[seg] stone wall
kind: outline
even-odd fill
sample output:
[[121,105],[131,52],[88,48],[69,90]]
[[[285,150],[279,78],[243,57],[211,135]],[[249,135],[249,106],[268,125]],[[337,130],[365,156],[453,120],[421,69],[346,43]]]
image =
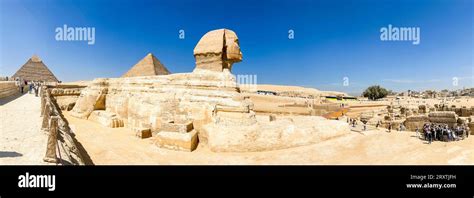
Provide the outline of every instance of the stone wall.
[[66,111],[71,111],[74,106],[76,102],[80,95],[82,89],[83,89],[87,86],[73,85],[57,85],[52,87],[51,88],[51,95],[55,98],[58,105],[61,110]]
[[0,98],[2,98],[14,95],[19,93],[19,90],[17,86],[16,86],[14,81],[0,81]]
[[454,127],[457,123],[458,119],[458,117],[456,113],[451,111],[440,111],[436,112],[431,112],[428,114],[429,120],[431,123],[440,124],[446,124],[450,127]]
[[429,123],[429,117],[425,115],[418,115],[414,116],[408,116],[405,121],[404,124],[407,130],[411,131],[415,131],[416,129],[417,128],[418,128],[420,132],[423,128],[423,126],[425,123]]
[[468,117],[472,115],[474,115],[474,106],[467,106],[457,107],[454,105],[450,106],[444,105],[436,105],[437,112],[438,111],[452,111],[456,113],[456,115],[460,116],[461,117]]

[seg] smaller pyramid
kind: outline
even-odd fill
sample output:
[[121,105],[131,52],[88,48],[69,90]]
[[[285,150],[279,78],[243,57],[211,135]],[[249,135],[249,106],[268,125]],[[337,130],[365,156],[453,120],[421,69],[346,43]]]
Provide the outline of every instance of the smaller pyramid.
[[42,61],[38,56],[34,55],[12,76],[12,79],[20,78],[20,79],[28,81],[35,81],[54,82],[58,82],[58,80],[54,75]]
[[128,77],[147,76],[162,75],[166,75],[170,74],[170,73],[166,67],[151,53],[149,53],[122,76],[123,77]]

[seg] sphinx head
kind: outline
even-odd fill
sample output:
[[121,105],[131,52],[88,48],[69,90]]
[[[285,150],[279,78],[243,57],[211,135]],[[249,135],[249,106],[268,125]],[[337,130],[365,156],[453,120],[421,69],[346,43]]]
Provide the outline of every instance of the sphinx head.
[[217,71],[221,72],[225,70],[231,71],[232,65],[234,63],[242,61],[242,56],[237,35],[233,31],[226,29],[220,29],[218,30],[214,30],[207,33],[202,37],[196,46],[194,50],[194,54],[196,61],[196,69],[201,69],[206,70]]

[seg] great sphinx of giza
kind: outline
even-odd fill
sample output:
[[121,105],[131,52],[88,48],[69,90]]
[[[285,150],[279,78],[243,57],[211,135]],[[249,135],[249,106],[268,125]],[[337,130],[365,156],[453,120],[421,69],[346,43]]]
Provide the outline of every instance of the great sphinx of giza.
[[[200,40],[193,51],[196,61],[195,69],[190,73],[179,73],[166,75],[119,78],[103,78],[95,79],[88,87],[83,90],[70,115],[78,118],[95,120],[109,127],[119,127],[124,126],[139,131],[151,131],[159,147],[191,151],[199,144],[207,144],[212,151],[257,151],[279,149],[312,143],[347,132],[349,127],[336,121],[330,121],[320,117],[309,116],[288,118],[282,117],[270,122],[267,115],[265,119],[257,119],[253,109],[253,103],[241,94],[234,75],[231,74],[232,65],[243,60],[237,36],[233,31],[226,29],[221,29],[208,32]],[[333,122],[331,125],[325,122]]]
[[220,29],[206,33],[200,40],[196,46],[194,50],[194,54],[196,61],[196,70],[204,70],[215,71],[219,72],[226,71],[230,72],[233,64],[242,61],[242,55],[239,44],[237,35],[233,31],[226,29]]

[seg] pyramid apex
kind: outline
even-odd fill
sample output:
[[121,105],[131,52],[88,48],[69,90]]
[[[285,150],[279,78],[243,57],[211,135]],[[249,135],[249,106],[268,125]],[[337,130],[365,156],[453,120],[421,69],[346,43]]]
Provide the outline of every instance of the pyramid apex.
[[33,62],[41,62],[42,61],[39,56],[38,57],[36,54],[34,55],[30,58]]

